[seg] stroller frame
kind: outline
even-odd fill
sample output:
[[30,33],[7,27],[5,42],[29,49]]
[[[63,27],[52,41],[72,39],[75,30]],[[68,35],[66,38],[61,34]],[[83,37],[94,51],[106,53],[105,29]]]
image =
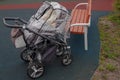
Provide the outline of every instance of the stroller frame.
[[[62,64],[66,66],[70,64],[72,62],[71,55],[71,51],[69,46],[67,46],[67,44],[63,41],[62,40],[60,41],[59,42],[46,36],[40,34],[26,27],[25,24],[27,24],[27,21],[24,20],[19,18],[20,17],[7,17],[3,18],[3,21],[6,26],[6,27],[11,28],[19,29],[22,33],[23,37],[23,38],[26,44],[26,46],[22,51],[20,56],[22,57],[20,58],[26,62],[29,62],[28,69],[27,67],[27,72],[28,76],[32,77],[30,78],[34,78],[34,79],[39,77],[43,75],[44,71],[44,61],[46,64],[45,59],[49,54],[50,56],[50,53],[46,55],[45,53],[44,55],[44,49],[49,48],[46,46],[50,46],[52,47],[51,53],[53,53],[60,57],[61,59]],[[45,39],[42,43],[43,46],[28,44],[26,40],[25,41],[24,33],[22,31],[25,30],[26,30],[35,34],[36,35],[37,35]],[[7,21],[13,21],[18,22],[14,25],[8,24]],[[22,25],[18,24],[20,23],[24,24]],[[48,45],[48,41],[50,44]],[[54,47],[51,45],[55,45]],[[56,50],[54,53],[55,48]],[[59,54],[56,54],[57,53]]]

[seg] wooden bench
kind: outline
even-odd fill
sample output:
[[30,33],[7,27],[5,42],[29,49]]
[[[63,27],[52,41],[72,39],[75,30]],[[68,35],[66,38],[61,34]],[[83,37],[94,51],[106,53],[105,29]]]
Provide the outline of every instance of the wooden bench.
[[88,50],[88,41],[87,37],[88,31],[88,27],[90,26],[91,14],[91,0],[88,0],[88,3],[80,3],[75,6],[71,13],[70,29],[70,32],[76,34],[84,34],[84,42],[85,50]]

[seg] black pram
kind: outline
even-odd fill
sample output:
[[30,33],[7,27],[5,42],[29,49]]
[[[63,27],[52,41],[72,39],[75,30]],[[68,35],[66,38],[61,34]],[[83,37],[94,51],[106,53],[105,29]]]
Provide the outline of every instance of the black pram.
[[[35,15],[32,16],[28,22],[27,22],[24,20],[19,18],[7,17],[3,18],[4,24],[8,27],[13,28],[11,32],[11,36],[12,40],[15,45],[16,48],[20,48],[24,47],[23,51],[21,53],[21,57],[24,61],[29,62],[29,67],[28,65],[27,71],[28,75],[32,78],[37,78],[41,76],[43,74],[44,70],[44,64],[49,62],[55,55],[59,56],[63,65],[68,65],[72,62],[71,55],[70,45],[69,47],[66,40],[69,38],[69,19],[70,17],[66,8],[60,5],[59,3],[55,2],[44,2],[43,4],[38,10]],[[16,23],[17,24],[13,25],[10,23],[8,24],[9,21],[15,21]]]

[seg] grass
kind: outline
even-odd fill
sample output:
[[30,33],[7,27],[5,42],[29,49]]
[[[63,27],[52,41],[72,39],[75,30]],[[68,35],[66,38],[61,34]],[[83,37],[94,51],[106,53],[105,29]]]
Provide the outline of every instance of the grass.
[[[92,80],[110,80],[109,77],[116,77],[120,75],[120,66],[119,68],[120,63],[120,21],[119,23],[120,19],[120,17],[118,21],[115,20],[117,19],[113,19],[113,15],[107,15],[109,16],[101,17],[99,20],[99,25],[98,23],[100,34],[101,45],[100,60],[99,66],[98,68],[93,76]],[[109,74],[111,75],[111,74],[116,76],[109,76]],[[116,80],[118,79],[113,79]],[[118,63],[119,65],[117,65]]]
[[115,23],[119,24],[120,26],[120,13],[115,13],[111,14],[109,17],[108,15],[108,19]]
[[105,67],[101,65],[99,67],[99,71],[104,71],[105,69]]
[[108,16],[100,19],[100,21],[104,21],[102,22],[100,22],[99,25],[100,34],[101,44],[101,53],[100,60],[102,61],[103,60],[104,61],[106,59],[117,59],[120,55],[120,26],[116,21],[116,23],[112,21],[110,21],[109,17],[111,17],[111,15]]
[[115,66],[111,64],[107,64],[106,66],[106,70],[113,72],[114,71],[117,69],[116,66]]

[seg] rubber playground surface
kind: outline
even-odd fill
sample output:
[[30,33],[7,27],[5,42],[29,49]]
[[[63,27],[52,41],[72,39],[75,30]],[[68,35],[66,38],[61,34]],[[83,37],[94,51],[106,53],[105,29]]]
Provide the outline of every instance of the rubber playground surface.
[[[100,44],[100,38],[99,34],[98,25],[97,27],[99,17],[109,14],[112,10],[112,2],[115,0],[93,0],[92,5],[92,15],[91,26],[89,27],[88,36],[89,50],[87,51],[84,50],[84,42],[83,35],[81,35],[71,34],[70,43],[72,51],[73,59],[73,60],[72,64],[66,67],[61,65],[60,61],[56,58],[56,60],[52,63],[46,66],[46,70],[44,75],[36,80],[90,80],[94,72],[98,66],[99,62]],[[19,17],[24,19],[27,20],[35,13],[43,1],[44,0],[35,0],[37,1],[29,0],[8,0],[0,0],[0,80],[32,80],[26,75],[27,64],[23,62],[20,58],[20,50],[15,48],[12,43],[10,37],[10,29],[7,28],[3,26],[2,18],[6,16],[13,17]],[[75,5],[79,2],[84,2],[87,0],[79,0],[81,1],[76,0],[72,1],[66,0],[59,0],[59,2],[65,6],[65,7],[71,11],[74,6]]]

